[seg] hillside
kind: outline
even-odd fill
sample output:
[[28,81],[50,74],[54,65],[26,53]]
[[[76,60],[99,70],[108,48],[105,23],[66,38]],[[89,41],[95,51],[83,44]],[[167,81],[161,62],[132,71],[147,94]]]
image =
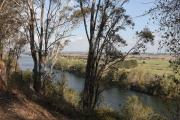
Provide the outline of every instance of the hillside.
[[15,92],[0,92],[0,120],[67,120],[67,118],[62,115],[63,116],[58,115],[58,116],[59,117],[55,116],[43,107],[32,101],[27,99],[25,96],[19,93]]

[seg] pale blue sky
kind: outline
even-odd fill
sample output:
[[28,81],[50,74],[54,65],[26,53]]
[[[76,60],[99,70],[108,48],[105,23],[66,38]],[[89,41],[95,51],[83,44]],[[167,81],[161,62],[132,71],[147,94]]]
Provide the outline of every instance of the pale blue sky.
[[[148,27],[152,30],[156,30],[154,29],[158,27],[158,25],[154,23],[152,22],[154,21],[149,20],[150,16],[136,17],[145,13],[145,11],[149,10],[154,4],[150,3],[155,0],[130,0],[128,4],[125,5],[126,10],[128,15],[129,15],[132,17],[135,24],[134,29],[128,28],[127,27],[126,31],[120,31],[121,36],[125,39],[126,39],[129,44],[129,45],[126,49],[125,47],[125,51],[129,49],[135,42],[136,41],[135,32],[138,31],[142,30],[144,27]],[[70,38],[71,42],[69,44],[64,50],[65,51],[78,51],[87,52],[88,50],[88,44],[85,33],[83,24],[82,26],[81,24],[78,29],[77,29],[71,34],[75,35],[74,37]],[[157,44],[160,37],[158,36],[161,36],[156,33],[155,43],[157,43],[153,46],[148,46],[147,52],[151,52],[156,53],[161,51],[158,51],[158,44]]]

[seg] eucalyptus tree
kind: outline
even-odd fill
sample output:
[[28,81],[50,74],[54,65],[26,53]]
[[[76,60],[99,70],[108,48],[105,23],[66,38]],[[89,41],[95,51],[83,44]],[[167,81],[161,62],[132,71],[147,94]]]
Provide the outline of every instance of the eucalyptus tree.
[[73,6],[70,5],[71,0],[25,0],[25,5],[28,9],[25,11],[27,18],[28,22],[24,25],[28,41],[29,41],[30,49],[34,64],[33,71],[33,87],[38,93],[41,89],[43,84],[43,81],[47,78],[44,78],[47,74],[44,76],[43,74],[48,72],[50,68],[52,68],[53,67],[58,55],[60,50],[67,44],[67,38],[72,35],[70,35],[70,31],[75,27],[77,22],[73,20],[72,15],[74,10]]
[[1,0],[0,3],[0,11],[2,12],[4,8],[6,9],[7,8],[3,6],[7,6],[7,3],[11,3],[9,2],[13,3],[11,5],[15,4],[16,5],[20,6],[18,3],[19,0]]
[[180,1],[178,0],[158,0],[153,3],[156,5],[147,12],[150,13],[153,15],[153,20],[154,18],[156,22],[159,23],[159,32],[163,33],[162,34],[162,42],[161,47],[162,47],[166,48],[167,52],[169,52],[175,59],[170,61],[171,65],[171,66],[173,69],[174,73],[180,76]]
[[159,32],[163,32],[163,36],[161,37],[165,38],[163,40],[164,45],[168,47],[168,51],[172,53],[173,54],[177,54],[175,55],[180,56],[180,11],[180,1],[178,0],[158,0],[154,2],[155,6],[151,9],[148,11],[153,14],[153,19],[154,19],[158,22],[160,26],[159,30],[161,31]]
[[97,106],[100,94],[103,90],[100,85],[102,78],[103,74],[107,71],[109,67],[114,66],[119,62],[124,60],[130,53],[144,49],[145,47],[144,43],[153,42],[154,37],[150,31],[146,29],[138,33],[137,34],[139,38],[136,44],[126,53],[122,52],[124,47],[127,46],[127,42],[120,35],[120,30],[124,30],[128,26],[133,26],[134,24],[132,21],[131,17],[126,14],[126,11],[123,6],[129,1],[127,0],[78,0],[80,8],[80,16],[83,18],[85,31],[89,44],[89,49],[87,61],[85,81],[84,88],[82,95],[82,108],[85,110],[93,110]]
[[[23,38],[23,35],[22,35],[17,39],[16,39],[18,35],[19,37],[21,26],[23,21],[20,19],[20,15],[19,14],[22,10],[21,4],[17,4],[22,0],[0,0],[0,62],[1,60],[0,80],[1,82],[4,81],[6,86],[7,84],[7,78],[9,78],[10,72],[12,67],[10,67],[11,62],[7,62],[7,60],[5,65],[4,59],[5,59],[4,55],[5,53],[7,57],[6,58],[10,58],[10,54],[8,54],[12,48],[16,46],[18,42],[19,39]],[[13,60],[16,62],[17,62],[17,58],[15,61],[14,56],[11,60]],[[22,47],[18,48],[21,49]],[[13,43],[15,44],[10,44]],[[8,59],[9,60],[11,59]]]
[[180,118],[180,106],[179,102],[180,98],[180,58],[180,1],[178,0],[157,0],[155,1],[154,2],[154,7],[149,10],[148,13],[151,13],[153,16],[153,20],[154,18],[155,22],[159,23],[159,30],[162,34],[162,47],[166,48],[167,52],[168,52],[176,59],[171,60],[170,63],[170,64],[173,69],[173,71],[174,75],[171,76],[169,80],[175,81],[174,82],[177,87],[174,90],[172,94],[177,97],[175,97],[176,108],[175,108],[170,112],[173,112],[174,116],[173,117],[174,120],[179,120]]
[[19,30],[21,26],[21,22],[22,22],[19,18],[19,13],[21,10],[21,5],[17,3],[19,0],[14,1],[10,0],[0,0],[1,4],[0,5],[0,27],[1,25],[0,30],[0,58],[2,61],[3,51],[4,47],[5,49],[5,45],[8,45],[8,39],[12,38],[17,34],[19,33]]
[[13,37],[8,39],[7,42],[7,44],[5,48],[4,47],[4,51],[5,51],[7,55],[6,60],[6,70],[7,78],[10,79],[11,75],[13,72],[17,72],[19,71],[18,66],[19,68],[18,63],[18,61],[20,56],[23,51],[25,46],[27,43],[26,39],[23,33],[19,32],[20,33],[15,33],[17,34],[13,35]]

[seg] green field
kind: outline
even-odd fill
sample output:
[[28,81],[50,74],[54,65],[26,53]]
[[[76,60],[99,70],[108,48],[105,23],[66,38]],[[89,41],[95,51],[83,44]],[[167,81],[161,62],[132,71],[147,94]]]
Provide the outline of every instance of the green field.
[[138,60],[138,65],[137,69],[140,68],[138,69],[144,70],[152,74],[162,75],[164,74],[168,74],[172,73],[172,69],[170,68],[170,64],[168,60],[160,59],[150,59],[148,60]]
[[[139,72],[137,71],[142,71],[148,73],[150,73],[152,75],[165,75],[170,74],[172,73],[172,69],[170,68],[170,64],[168,60],[166,59],[149,59],[143,60],[145,59],[140,60],[142,59],[133,58],[133,60],[136,60],[138,64],[138,66],[136,67],[131,67],[131,65],[129,69],[124,68],[120,68],[120,69],[124,69],[128,71],[129,71],[133,70]],[[74,71],[72,70],[76,71],[76,70],[80,72],[80,74],[85,72],[85,68],[86,60],[77,58],[76,57],[72,58],[66,57],[60,57],[56,65],[56,66],[57,69],[61,69],[69,71]]]

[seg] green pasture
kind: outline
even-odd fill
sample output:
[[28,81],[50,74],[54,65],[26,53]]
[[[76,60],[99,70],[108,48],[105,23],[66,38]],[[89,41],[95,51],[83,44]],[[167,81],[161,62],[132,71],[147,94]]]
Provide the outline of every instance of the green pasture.
[[[119,69],[123,69],[127,71],[135,70],[136,72],[141,71],[149,73],[152,75],[166,75],[172,73],[172,69],[170,68],[170,64],[168,60],[164,59],[145,59],[147,60],[141,59],[143,60],[136,59],[134,58],[133,60],[136,60],[138,64],[135,68],[134,64],[136,63],[128,63],[131,61],[122,63],[121,64]],[[70,71],[76,71],[84,74],[85,70],[86,60],[75,58],[60,57],[55,66],[56,69],[60,69]]]
[[135,69],[140,69],[148,72],[152,74],[161,75],[166,74],[170,74],[172,71],[171,67],[170,69],[170,64],[168,60],[162,59],[151,59],[147,60],[138,60],[138,67]]

